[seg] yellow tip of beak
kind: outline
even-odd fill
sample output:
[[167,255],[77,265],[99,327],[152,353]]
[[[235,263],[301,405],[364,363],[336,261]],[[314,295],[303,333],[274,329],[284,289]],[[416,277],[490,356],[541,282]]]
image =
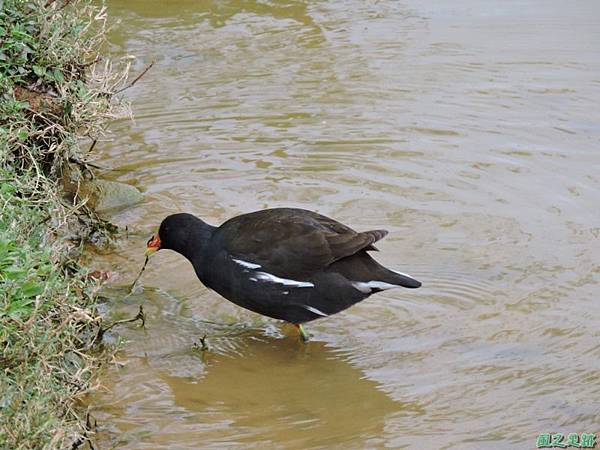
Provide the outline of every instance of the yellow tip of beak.
[[161,248],[161,243],[160,238],[157,233],[150,238],[150,239],[147,243],[147,248],[145,254],[146,258],[150,256]]
[[149,257],[157,251],[160,249],[157,247],[147,247],[146,251],[145,252],[145,256],[148,257]]

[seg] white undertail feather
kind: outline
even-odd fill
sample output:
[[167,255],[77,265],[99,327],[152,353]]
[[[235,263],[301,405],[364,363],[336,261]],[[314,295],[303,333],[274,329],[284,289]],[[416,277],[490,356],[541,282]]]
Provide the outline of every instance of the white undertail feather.
[[415,281],[418,281],[416,280],[410,275],[399,271],[391,270],[393,272],[406,277],[411,279]]
[[380,281],[371,281],[367,282],[352,282],[352,286],[361,292],[366,293],[371,293],[373,289],[385,290],[400,287],[400,285],[396,285]]

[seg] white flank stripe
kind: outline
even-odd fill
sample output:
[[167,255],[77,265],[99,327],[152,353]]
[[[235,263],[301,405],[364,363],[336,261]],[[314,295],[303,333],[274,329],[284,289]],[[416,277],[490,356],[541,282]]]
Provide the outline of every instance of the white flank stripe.
[[299,281],[290,279],[281,278],[269,273],[263,272],[258,272],[254,274],[258,280],[263,281],[281,284],[288,286],[297,287],[314,287],[314,284],[310,282]]
[[380,281],[370,281],[368,282],[352,282],[352,286],[361,292],[366,293],[370,293],[374,289],[385,290],[395,288],[400,286]]
[[306,305],[301,305],[306,309],[314,313],[321,316],[326,317],[329,315],[324,313],[323,312],[316,308]]
[[238,259],[233,259],[232,257],[233,261],[242,266],[251,269],[256,269],[261,267],[261,265],[245,261]]

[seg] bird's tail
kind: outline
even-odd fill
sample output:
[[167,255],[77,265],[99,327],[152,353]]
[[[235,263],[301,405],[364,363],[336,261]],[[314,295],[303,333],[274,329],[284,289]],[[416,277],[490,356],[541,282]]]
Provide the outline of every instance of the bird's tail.
[[422,283],[413,277],[405,273],[392,270],[385,268],[390,273],[386,277],[385,282],[392,284],[401,286],[407,288],[417,288],[421,287]]
[[421,287],[421,282],[409,275],[404,273],[391,270],[378,263],[366,252],[359,253],[335,262],[332,266],[349,280],[356,282],[357,289],[369,292],[384,290],[396,287],[417,288]]

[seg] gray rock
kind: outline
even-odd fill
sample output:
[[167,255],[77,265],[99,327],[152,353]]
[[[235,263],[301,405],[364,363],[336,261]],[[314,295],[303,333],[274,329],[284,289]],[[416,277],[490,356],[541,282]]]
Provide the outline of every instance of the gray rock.
[[121,209],[139,203],[143,200],[143,196],[138,189],[133,186],[123,183],[112,181],[99,179],[95,179],[81,183],[78,196],[81,198],[88,198],[88,206],[98,212],[105,212],[110,210]]
[[63,169],[62,183],[66,194],[71,200],[75,199],[77,201],[87,200],[86,205],[95,211],[100,213],[125,208],[143,201],[143,196],[137,188],[131,185],[119,182],[84,176],[78,167],[70,166]]

